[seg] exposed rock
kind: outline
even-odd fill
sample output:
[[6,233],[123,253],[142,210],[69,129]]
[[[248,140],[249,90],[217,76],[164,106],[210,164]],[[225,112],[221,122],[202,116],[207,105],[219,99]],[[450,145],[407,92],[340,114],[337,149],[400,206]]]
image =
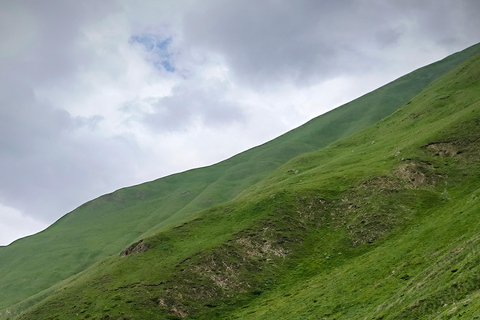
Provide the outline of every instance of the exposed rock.
[[453,142],[434,142],[436,143],[431,143],[423,147],[433,151],[436,155],[441,157],[450,156],[454,156],[459,153],[459,150],[457,145]]
[[433,166],[429,163],[412,160],[411,159],[403,165],[397,168],[395,172],[396,176],[404,180],[408,181],[411,187],[416,188],[420,186],[430,186],[434,184],[438,178],[435,176]]
[[150,246],[142,240],[136,242],[125,249],[120,253],[120,256],[126,256],[131,254],[135,254],[142,253],[148,250]]

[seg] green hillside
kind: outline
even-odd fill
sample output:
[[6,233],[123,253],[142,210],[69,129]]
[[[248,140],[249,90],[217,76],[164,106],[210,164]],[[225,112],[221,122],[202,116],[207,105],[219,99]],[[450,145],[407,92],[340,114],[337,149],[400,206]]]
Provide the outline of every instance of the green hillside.
[[[307,243],[317,243],[319,236],[333,237],[328,246],[343,243],[342,232],[314,232],[323,221],[304,218],[304,226],[290,217],[291,209],[309,212],[318,207],[333,208],[334,204],[322,199],[336,199],[343,189],[361,181],[370,170],[373,174],[378,166],[373,157],[371,169],[363,164],[343,166],[362,154],[333,153],[331,157],[324,156],[336,148],[326,148],[323,157],[311,167],[321,165],[330,170],[347,171],[341,178],[335,171],[325,171],[322,177],[304,173],[302,168],[276,169],[295,156],[320,149],[335,141],[367,127],[395,111],[443,74],[480,51],[477,45],[432,65],[418,70],[352,102],[313,120],[304,125],[272,141],[212,166],[185,172],[133,187],[122,189],[89,202],[68,214],[42,233],[20,240],[7,247],[0,248],[0,317],[9,318],[18,311],[57,291],[50,301],[60,301],[58,307],[73,310],[80,306],[68,297],[84,296],[92,304],[100,287],[131,285],[132,302],[145,297],[133,293],[147,289],[128,281],[147,275],[142,281],[158,279],[158,272],[152,273],[153,267],[161,269],[161,279],[178,278],[180,282],[166,287],[154,282],[142,282],[165,292],[177,291],[176,286],[190,287],[189,283],[203,269],[205,281],[216,272],[212,266],[197,269],[201,259],[210,259],[228,249],[227,243],[231,243],[233,252],[240,256],[247,250],[253,258],[273,262],[265,268],[257,260],[245,265],[232,261],[253,278],[241,283],[220,285],[228,305],[228,291],[236,288],[233,306],[242,305],[252,300],[250,289],[260,287],[254,290],[254,300],[259,301],[270,288],[283,282],[289,289],[290,268],[298,269],[297,259],[304,259],[305,253],[313,253]],[[134,241],[156,234],[148,240],[149,249],[143,254],[118,258],[117,254]],[[263,239],[260,230],[270,230],[270,223],[274,231],[278,224],[285,227],[287,248],[282,249],[273,242],[280,233],[276,232]],[[323,189],[321,181],[337,181],[335,188],[327,188],[318,195],[308,185],[315,185],[314,189]],[[201,216],[179,228],[172,228],[202,209],[208,209]],[[173,305],[185,306],[174,299],[159,308],[172,314]],[[174,267],[181,264],[179,259],[184,259],[186,277],[180,277]],[[233,307],[211,305],[206,309],[233,311]],[[91,309],[96,316],[103,312],[103,306],[95,304]],[[158,297],[151,298],[150,303],[157,310],[162,299]],[[70,280],[55,287],[50,286],[77,274],[76,280]],[[249,272],[250,265],[255,267],[258,263],[263,272]],[[203,310],[200,302],[191,302],[194,310]],[[76,284],[70,289],[58,289],[65,284]],[[351,254],[357,256],[361,250],[355,247]],[[96,262],[96,267],[78,274]],[[147,314],[132,318],[148,319]],[[138,263],[137,258],[146,259],[144,264]],[[272,283],[265,286],[265,279],[271,279]],[[106,304],[110,298],[107,294],[106,300],[98,299]],[[368,246],[358,239],[361,248]],[[69,292],[67,296],[59,295],[61,291]],[[111,280],[101,280],[104,274]],[[191,314],[210,314],[203,311]],[[30,319],[43,317],[30,315]],[[119,301],[127,296],[119,295]],[[90,280],[99,281],[98,286]],[[280,266],[277,260],[285,261]],[[302,158],[313,157],[314,153]],[[163,255],[159,262],[158,254]]]
[[[157,225],[154,220],[138,221],[138,225],[162,227],[160,231],[130,246],[121,254],[108,257],[44,293],[21,304],[19,308],[38,302],[17,319],[237,319],[451,319],[480,317],[479,269],[480,155],[480,54],[444,76],[414,97],[392,115],[370,127],[320,150],[303,154],[280,166],[246,189],[239,187],[229,197],[239,194],[231,201],[213,206],[209,205],[227,200],[219,197],[204,205],[209,207],[179,224]],[[172,208],[180,196],[194,197],[183,188],[171,189],[163,202],[149,200],[153,185],[173,181],[181,174],[162,180],[120,191],[87,204],[62,219],[48,230],[52,235],[73,224],[93,228],[103,220],[95,214],[102,206],[119,217],[112,229],[120,228],[134,209],[124,209],[126,202],[149,217],[163,208]],[[299,134],[300,128],[272,142],[288,141],[288,136],[296,134],[297,142],[312,139]],[[200,174],[205,169],[189,171],[183,175],[201,180],[211,178]],[[106,255],[114,246],[111,242],[101,242],[96,245]],[[13,317],[17,309],[2,312],[4,319]],[[181,208],[176,211],[183,220],[189,211]],[[45,247],[44,255],[58,248]],[[113,240],[114,231],[104,230]],[[169,223],[180,220],[173,215]],[[137,227],[137,237],[143,232]],[[311,128],[312,121],[304,127]]]

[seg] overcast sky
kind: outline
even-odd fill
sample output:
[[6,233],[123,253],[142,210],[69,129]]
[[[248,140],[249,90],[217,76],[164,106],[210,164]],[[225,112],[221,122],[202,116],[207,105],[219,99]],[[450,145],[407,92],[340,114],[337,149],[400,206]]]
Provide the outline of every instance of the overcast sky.
[[5,245],[17,238],[39,231],[84,202],[114,190],[196,167],[212,164],[273,138],[331,109],[349,101],[400,76],[480,41],[480,0],[390,0],[303,0],[277,1],[271,0],[131,1],[0,0],[0,245]]

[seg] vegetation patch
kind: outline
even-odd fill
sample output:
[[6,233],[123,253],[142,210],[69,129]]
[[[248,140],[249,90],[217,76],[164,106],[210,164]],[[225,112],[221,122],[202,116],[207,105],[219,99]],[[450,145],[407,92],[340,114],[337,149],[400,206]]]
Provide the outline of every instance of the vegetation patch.
[[[230,304],[237,304],[246,299],[248,300],[261,293],[272,279],[282,272],[282,266],[293,249],[302,243],[302,232],[307,228],[304,222],[294,216],[283,215],[274,219],[267,219],[258,222],[255,226],[241,231],[233,235],[226,243],[205,252],[189,257],[177,265],[175,275],[161,290],[158,299],[158,306],[168,314],[184,317],[194,314],[209,314],[212,308],[224,308]],[[305,212],[313,209],[312,205],[308,208],[298,208],[297,212]]]

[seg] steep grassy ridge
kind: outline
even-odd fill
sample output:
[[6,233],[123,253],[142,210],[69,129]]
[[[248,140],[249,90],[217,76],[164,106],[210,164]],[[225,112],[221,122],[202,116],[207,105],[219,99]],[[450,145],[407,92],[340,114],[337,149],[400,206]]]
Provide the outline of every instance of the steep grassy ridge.
[[156,231],[177,223],[201,210],[232,199],[242,191],[264,178],[276,168],[295,156],[305,152],[319,149],[337,140],[367,127],[391,113],[440,76],[480,50],[478,45],[433,64],[418,70],[352,102],[313,120],[298,128],[270,142],[247,151],[215,165],[174,175],[133,187],[122,189],[87,203],[65,216],[46,230],[36,235],[19,240],[7,247],[0,248],[0,310],[35,294],[85,269],[101,258],[115,254],[132,242]]
[[52,294],[17,319],[237,319],[455,319],[461,317],[472,319],[480,316],[478,249],[480,225],[478,218],[480,205],[480,55],[447,74],[392,115],[365,130],[321,150],[302,155],[281,166],[266,178],[239,194],[234,200],[208,209],[177,226],[172,226],[129,247],[123,254],[107,258],[58,286]]

